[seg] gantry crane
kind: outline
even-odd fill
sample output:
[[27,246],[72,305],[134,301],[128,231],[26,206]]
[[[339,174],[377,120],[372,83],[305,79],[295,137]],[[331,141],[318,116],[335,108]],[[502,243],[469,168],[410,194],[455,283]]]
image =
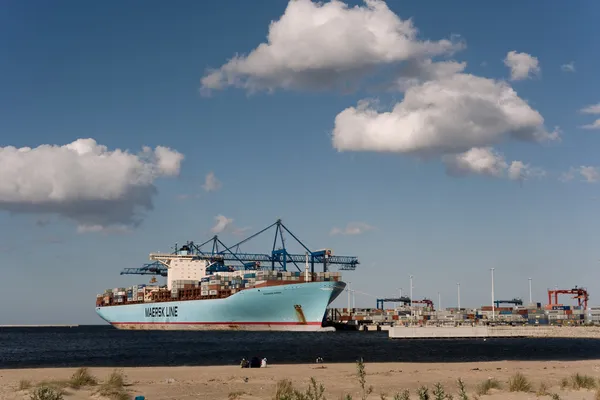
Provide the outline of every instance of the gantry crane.
[[[558,294],[567,294],[576,295],[572,298],[578,300],[578,306],[583,306],[583,309],[587,309],[589,297],[588,291],[584,288],[579,288],[576,286],[572,289],[556,289],[554,290],[548,289],[548,304],[550,305],[554,304],[558,304]],[[554,295],[554,302],[552,302],[552,298]]]
[[496,300],[494,301],[495,305],[496,308],[500,308],[500,304],[512,304],[516,306],[523,305],[523,301],[521,299],[515,298],[511,300]]
[[[208,271],[224,271],[236,269],[254,270],[263,268],[276,269],[286,271],[290,263],[299,271],[304,271],[303,265],[308,260],[311,272],[315,273],[315,264],[322,264],[324,273],[328,271],[329,266],[337,266],[339,270],[354,270],[359,263],[358,258],[351,256],[339,256],[333,255],[330,249],[312,251],[302,242],[278,218],[276,222],[243,240],[231,246],[227,246],[216,236],[198,245],[191,241],[180,247],[176,243],[173,254],[183,251],[197,259],[207,260],[209,264]],[[269,254],[240,252],[240,246],[275,226],[276,227],[272,250]],[[159,261],[146,264],[140,268],[125,268],[120,274],[155,275],[167,276],[168,268]],[[284,236],[284,231],[292,237],[305,250],[305,254],[291,254],[287,251]],[[277,246],[279,238],[281,246]],[[211,249],[204,249],[210,245]]]
[[396,302],[396,303],[400,302],[406,305],[406,304],[410,305],[415,304],[425,304],[429,306],[433,311],[434,307],[434,304],[432,300],[425,298],[422,300],[416,300],[412,301],[409,297],[404,296],[397,298],[387,298],[377,299],[377,309],[384,310],[384,303],[389,302]]
[[411,304],[411,302],[410,298],[405,296],[402,296],[398,298],[385,298],[377,299],[377,309],[382,310],[384,309],[384,303],[389,302],[399,303],[398,302],[405,304]]
[[434,304],[432,300],[425,298],[422,300],[415,300],[414,299],[413,304],[425,304],[431,308],[433,311],[434,309]]

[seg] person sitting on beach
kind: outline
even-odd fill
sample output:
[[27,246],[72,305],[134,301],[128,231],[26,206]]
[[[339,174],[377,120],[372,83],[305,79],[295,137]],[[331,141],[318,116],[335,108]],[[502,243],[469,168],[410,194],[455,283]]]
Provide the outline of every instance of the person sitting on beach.
[[267,359],[265,358],[264,357],[261,361],[261,368],[266,368],[267,366]]
[[259,358],[257,357],[253,357],[250,362],[250,368],[260,368],[261,362]]
[[248,359],[247,361],[244,357],[241,362],[241,368],[249,368],[249,364]]

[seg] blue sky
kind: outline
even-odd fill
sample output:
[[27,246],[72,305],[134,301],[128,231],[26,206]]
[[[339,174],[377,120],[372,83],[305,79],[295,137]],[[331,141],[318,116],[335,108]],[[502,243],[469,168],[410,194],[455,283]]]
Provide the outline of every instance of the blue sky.
[[[208,240],[218,214],[233,220],[219,236],[228,244],[242,239],[236,229],[255,232],[279,218],[312,249],[331,247],[336,254],[357,255],[362,265],[344,276],[357,290],[377,296],[409,291],[409,274],[414,274],[414,298],[442,296],[442,306],[456,306],[456,281],[461,283],[461,305],[476,306],[490,303],[490,267],[496,268],[496,297],[528,297],[528,276],[533,278],[535,300],[545,301],[547,287],[588,286],[593,304],[598,304],[597,210],[600,199],[597,187],[598,131],[580,128],[598,118],[580,109],[600,102],[595,16],[600,8],[596,2],[545,5],[480,2],[389,2],[385,16],[396,14],[403,22],[411,17],[420,40],[441,41],[457,34],[465,47],[450,54],[421,54],[419,60],[466,62],[465,71],[454,71],[474,85],[506,82],[524,102],[519,105],[544,118],[541,125],[531,113],[521,119],[500,113],[478,122],[476,135],[465,139],[465,129],[451,130],[449,124],[497,111],[460,109],[453,113],[439,100],[417,96],[424,84],[447,89],[451,78],[435,77],[421,68],[407,92],[394,86],[401,67],[417,58],[413,53],[378,63],[378,54],[394,54],[397,45],[377,54],[360,35],[349,41],[343,26],[327,31],[328,43],[340,39],[340,45],[323,50],[308,28],[290,41],[291,26],[280,47],[288,56],[235,67],[233,74],[239,85],[222,85],[201,93],[201,79],[237,55],[246,56],[266,40],[270,24],[286,12],[286,1],[238,2],[181,2],[174,8],[157,1],[85,3],[63,0],[54,4],[13,2],[0,9],[0,109],[0,251],[3,276],[0,282],[3,303],[0,323],[99,323],[94,311],[95,294],[106,288],[146,281],[148,277],[118,276],[121,268],[141,266],[150,251],[167,250],[175,242]],[[364,99],[378,99],[378,118],[402,100],[406,92],[434,103],[451,123],[437,123],[437,137],[444,146],[422,145],[427,157],[407,139],[408,122],[352,119],[336,120],[336,116]],[[109,151],[128,150],[131,156],[97,164],[63,162],[58,147],[19,153],[9,147],[61,146],[90,137]],[[537,58],[538,72],[529,67],[527,78],[511,80],[511,69],[503,62],[511,50]],[[459,156],[472,147],[487,147],[486,136],[495,151],[478,160]],[[514,159],[530,166],[524,180],[510,179],[509,168]],[[132,228],[127,205],[153,202]],[[371,227],[355,235],[331,234],[333,227],[342,230],[350,223]],[[355,90],[327,87],[344,70]],[[140,191],[130,191],[129,171],[148,179]],[[458,102],[478,89],[455,80]],[[222,185],[208,192],[202,186],[211,171]],[[375,297],[356,295],[356,306],[375,307]],[[135,163],[144,145],[150,148],[145,170]],[[248,247],[248,251],[268,251],[269,237]],[[355,73],[367,60],[377,68],[363,75]],[[533,140],[541,132],[548,137],[559,131],[561,140]],[[520,129],[531,140],[512,140],[511,134]],[[343,140],[343,152],[334,147],[333,131]],[[374,138],[377,134],[386,151],[374,151]],[[293,62],[321,67],[286,69]],[[500,153],[506,162],[485,163]],[[423,141],[424,124],[413,139]],[[574,62],[574,72],[560,67]],[[172,149],[160,154],[157,145]],[[484,86],[481,96],[493,96]],[[345,306],[345,295],[335,305]],[[334,52],[346,51],[346,60]]]

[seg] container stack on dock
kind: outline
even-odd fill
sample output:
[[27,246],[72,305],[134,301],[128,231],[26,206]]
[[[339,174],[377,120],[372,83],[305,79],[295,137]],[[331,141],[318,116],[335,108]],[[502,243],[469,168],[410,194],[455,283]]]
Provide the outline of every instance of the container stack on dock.
[[527,320],[528,324],[533,325],[548,325],[548,317],[545,311],[542,307],[540,303],[535,303],[527,305]]
[[585,317],[585,313],[582,307],[578,306],[567,306],[560,304],[556,305],[549,305],[545,307],[548,318],[548,322],[551,324],[580,324],[584,322]]
[[590,307],[590,309],[586,311],[585,317],[586,323],[596,324],[600,324],[600,307]]
[[405,306],[400,306],[395,309],[355,309],[339,308],[330,312],[330,318],[336,322],[358,325],[364,324],[403,325],[415,324],[422,325],[443,325],[491,323],[495,324],[542,325],[576,325],[584,323],[600,323],[600,307],[593,307],[586,311],[581,306],[550,305],[544,306],[540,303],[532,303],[524,306],[520,305],[512,307],[501,307],[483,306],[478,309],[450,308],[434,311],[421,307],[413,307]]

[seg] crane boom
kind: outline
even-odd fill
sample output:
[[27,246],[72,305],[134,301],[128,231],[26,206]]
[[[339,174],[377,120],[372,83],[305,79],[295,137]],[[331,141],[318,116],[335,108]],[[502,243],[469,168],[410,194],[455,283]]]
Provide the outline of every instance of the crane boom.
[[[327,272],[329,266],[336,266],[340,270],[354,270],[359,263],[357,257],[333,255],[331,249],[324,249],[316,251],[312,251],[303,243],[278,219],[276,222],[232,246],[228,247],[216,236],[198,245],[192,241],[188,241],[183,248],[189,251],[189,255],[195,259],[202,259],[220,265],[230,264],[230,266],[245,269],[253,269],[252,265],[262,268],[286,270],[291,263],[297,270],[302,271],[307,258],[310,266],[311,272],[315,273],[315,264],[323,266],[323,271]],[[274,226],[276,227],[275,238],[271,252],[266,254],[262,253],[246,253],[238,251],[240,246]],[[120,274],[156,275],[167,276],[169,268],[158,260],[152,263],[146,264],[139,268],[124,268]],[[290,254],[285,247],[284,231],[297,241],[305,251],[305,254]],[[209,245],[213,246],[208,251],[203,248]],[[176,243],[173,255],[179,250]],[[277,248],[278,238],[282,244]]]

